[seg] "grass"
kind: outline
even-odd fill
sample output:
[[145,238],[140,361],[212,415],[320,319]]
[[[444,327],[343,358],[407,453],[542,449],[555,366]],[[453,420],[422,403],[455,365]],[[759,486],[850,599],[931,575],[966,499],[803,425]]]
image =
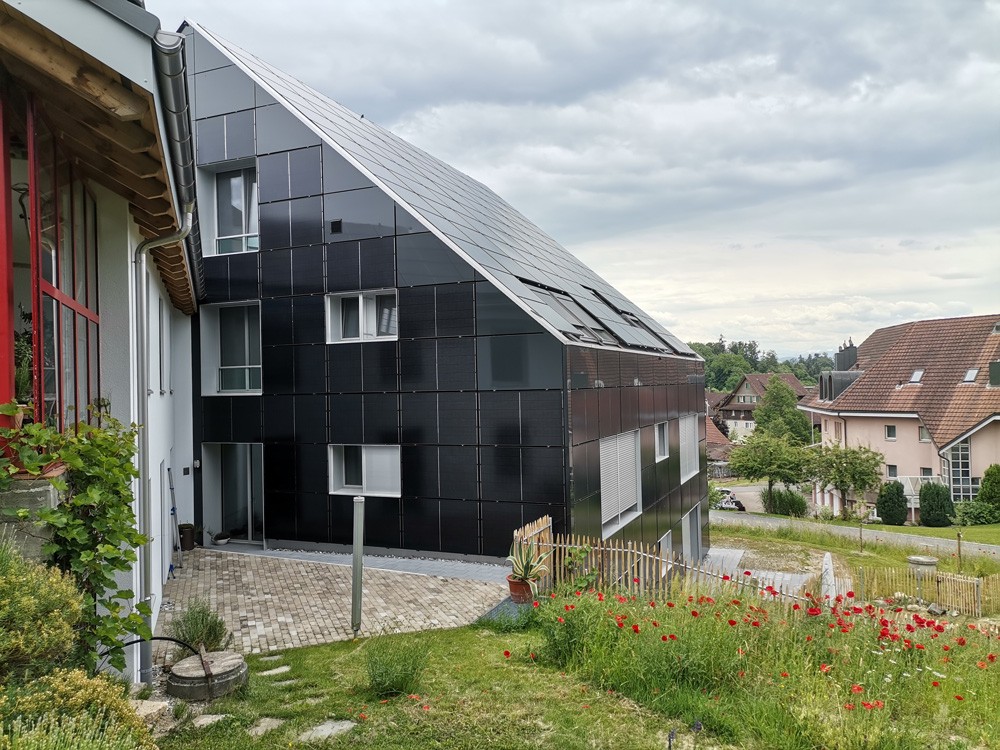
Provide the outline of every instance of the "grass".
[[[162,750],[197,747],[206,750],[303,747],[296,739],[302,732],[328,719],[349,719],[359,723],[352,731],[322,743],[323,748],[363,747],[367,750],[419,748],[580,748],[665,748],[667,732],[680,727],[678,722],[616,695],[607,693],[562,670],[541,666],[527,656],[541,640],[537,632],[498,633],[481,627],[382,637],[423,644],[429,661],[416,693],[383,699],[369,689],[365,653],[367,641],[346,642],[286,651],[281,662],[262,662],[258,656],[247,658],[253,674],[287,663],[292,671],[275,677],[253,676],[245,693],[215,701],[210,712],[229,714],[231,718],[199,730],[189,724],[158,741]],[[259,738],[251,738],[246,732],[262,717],[285,719],[285,724]],[[273,682],[294,679],[296,683],[279,688]],[[507,660],[503,651],[519,654]]]
[[[961,531],[963,541],[987,544],[1000,545],[1000,524],[973,526],[930,527],[920,526],[893,526],[882,524],[865,524],[865,530],[900,533],[918,536],[955,540],[957,532]],[[852,527],[857,528],[857,523],[834,520],[815,523]],[[808,521],[812,519],[800,519]]]
[[[365,669],[367,640],[285,651],[282,661],[293,668],[279,677],[253,676],[244,693],[217,701],[210,710],[230,718],[198,730],[189,723],[160,741],[162,750],[196,747],[211,750],[302,747],[298,735],[328,718],[357,721],[353,730],[321,743],[324,748],[587,748],[666,748],[671,730],[680,732],[674,747],[743,747],[800,750],[817,747],[888,750],[916,747],[968,750],[1000,743],[1000,716],[993,705],[1000,690],[1000,645],[974,627],[926,621],[890,604],[816,603],[796,609],[732,581],[708,594],[675,590],[669,603],[586,593],[542,600],[519,630],[503,633],[483,626],[384,637],[424,647],[429,664],[415,693],[382,699],[370,689]],[[287,723],[257,739],[246,734],[261,716],[283,719]],[[249,657],[252,672],[273,668],[276,662]],[[274,681],[296,680],[281,688]]]
[[[872,541],[865,539],[863,552],[857,536],[842,536],[823,529],[824,524],[816,524],[809,528],[785,526],[774,528],[743,526],[728,524],[712,524],[711,529],[713,543],[718,544],[717,539],[736,539],[747,542],[757,541],[766,546],[778,539],[785,544],[793,543],[804,548],[833,553],[841,556],[850,566],[881,567],[907,567],[907,556],[927,553],[925,549]],[[983,576],[1000,573],[1000,560],[978,555],[965,555],[962,561],[962,574]],[[958,558],[950,554],[940,556],[938,568],[945,572],[958,572]],[[871,528],[865,525],[866,532]]]

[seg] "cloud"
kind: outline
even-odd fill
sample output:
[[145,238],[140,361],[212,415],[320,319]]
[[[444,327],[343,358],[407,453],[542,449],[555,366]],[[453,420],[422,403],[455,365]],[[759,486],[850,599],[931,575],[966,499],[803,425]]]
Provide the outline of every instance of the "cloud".
[[870,3],[670,2],[659,0],[509,0],[497,4],[462,0],[370,0],[321,5],[305,0],[287,0],[280,8],[254,0],[235,5],[196,0],[147,0],[147,7],[173,25],[185,14],[488,185],[683,339],[749,338],[782,352],[831,350],[848,334],[858,342],[874,328],[915,318],[996,312],[1000,196],[1000,95],[1000,51],[994,39],[1000,8],[997,3]]

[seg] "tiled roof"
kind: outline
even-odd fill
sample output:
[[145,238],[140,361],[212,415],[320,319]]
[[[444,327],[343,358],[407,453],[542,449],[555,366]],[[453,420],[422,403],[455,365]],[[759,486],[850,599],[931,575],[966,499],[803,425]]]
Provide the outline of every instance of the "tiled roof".
[[[731,393],[726,395],[717,408],[741,411],[751,411],[757,407],[758,403],[741,403],[736,400],[736,396],[750,393],[761,398],[765,395],[767,384],[775,374],[790,387],[800,400],[809,393],[795,375],[790,373],[752,373],[744,376]],[[748,392],[744,387],[744,383],[749,383],[751,388]]]
[[[1000,333],[993,333],[994,326],[1000,322],[1000,313],[981,316],[918,321],[877,330],[859,347],[859,367],[864,373],[833,401],[820,401],[816,395],[802,401],[803,406],[845,412],[913,413],[918,415],[937,446],[944,447],[987,419],[1000,414],[1000,388],[989,386],[989,362],[1000,360]],[[973,383],[963,383],[967,371],[979,369]],[[925,370],[919,383],[910,383],[911,377],[917,369]]]
[[731,441],[722,433],[711,419],[706,417],[706,440],[709,445],[728,445]]
[[718,392],[705,389],[705,396],[707,404],[710,408],[716,408],[729,394],[725,392]]
[[[192,21],[186,22],[233,62],[299,120],[409,212],[540,323],[570,343],[582,341],[606,348],[626,348],[697,358],[696,353],[482,183],[438,159]],[[610,336],[583,332],[572,316],[581,316],[586,328],[599,322]],[[568,309],[550,290],[564,293],[584,310]]]

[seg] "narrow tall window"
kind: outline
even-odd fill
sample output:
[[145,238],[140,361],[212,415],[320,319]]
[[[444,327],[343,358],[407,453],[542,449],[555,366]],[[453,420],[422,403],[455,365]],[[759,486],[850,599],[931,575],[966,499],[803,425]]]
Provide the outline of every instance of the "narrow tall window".
[[920,442],[930,442],[931,440],[930,434],[927,428],[921,425],[922,426],[918,426],[918,438]]
[[655,451],[656,461],[660,461],[669,457],[669,447],[667,423],[662,422],[655,425]]
[[896,478],[898,475],[898,470],[897,465],[887,464],[886,467],[886,473],[888,478]]
[[621,528],[638,515],[641,510],[639,451],[639,431],[629,431],[600,440],[600,474],[602,525],[602,534],[605,538]]
[[256,169],[246,169],[220,173],[216,177],[217,219],[217,233],[216,250],[218,254],[228,254],[255,251],[259,249],[258,234],[258,205]]
[[219,392],[261,390],[261,356],[259,311],[257,306],[223,306],[218,310],[219,330],[219,365],[218,388]]
[[698,474],[700,470],[700,457],[698,445],[698,416],[693,414],[680,417],[680,457],[681,483],[685,482]]

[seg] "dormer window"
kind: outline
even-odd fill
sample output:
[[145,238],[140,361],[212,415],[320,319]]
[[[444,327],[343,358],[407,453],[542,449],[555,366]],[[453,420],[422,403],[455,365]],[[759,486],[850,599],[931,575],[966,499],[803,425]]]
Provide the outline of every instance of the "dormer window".
[[971,383],[975,382],[979,372],[979,368],[971,368],[967,370],[963,379],[963,383]]
[[912,373],[909,383],[920,383],[925,371],[922,369],[917,369]]

